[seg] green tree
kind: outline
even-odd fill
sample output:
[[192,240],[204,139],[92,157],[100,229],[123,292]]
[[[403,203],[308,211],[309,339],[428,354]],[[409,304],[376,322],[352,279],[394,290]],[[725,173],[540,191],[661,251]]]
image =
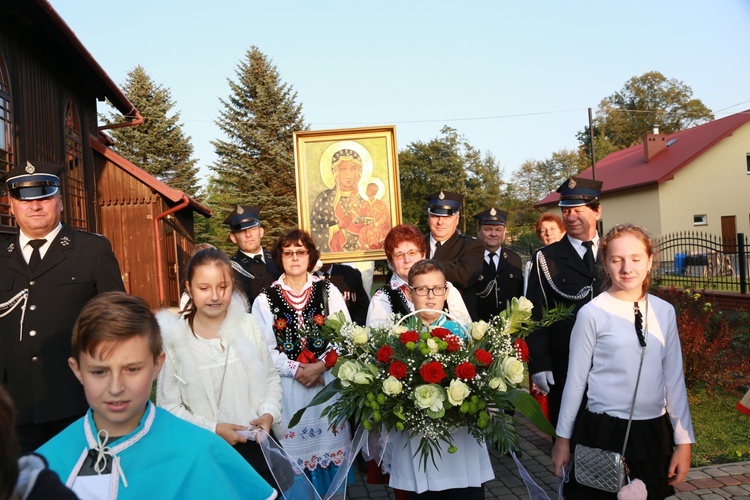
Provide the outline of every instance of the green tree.
[[502,172],[495,158],[490,154],[482,155],[481,151],[471,146],[465,138],[452,128],[446,126],[441,129],[440,136],[427,142],[417,141],[411,143],[399,153],[399,160],[402,214],[404,222],[415,224],[423,231],[428,231],[426,204],[424,197],[440,190],[462,193],[465,197],[459,227],[464,233],[468,228],[475,228],[473,222],[468,222],[474,214],[493,205],[501,209]]
[[[138,65],[128,73],[123,89],[125,94],[145,119],[140,126],[116,128],[109,131],[115,141],[113,148],[122,156],[171,187],[182,191],[194,198],[199,190],[197,160],[192,158],[194,150],[189,137],[183,133],[179,112],[173,111],[175,105],[169,89],[155,82],[142,66]],[[103,118],[110,124],[125,122],[125,118],[119,113],[110,112],[108,117]]]
[[[599,145],[595,139],[596,159],[602,158],[610,149],[617,150],[629,147],[641,142],[645,134],[650,133],[654,125],[658,126],[660,133],[669,134],[707,122],[714,118],[710,110],[699,99],[693,98],[692,88],[677,79],[669,79],[657,71],[651,71],[627,81],[621,90],[603,99],[599,105],[594,123],[595,137],[606,139]],[[588,126],[576,136],[590,158]]]
[[286,230],[297,225],[296,188],[293,149],[293,132],[307,129],[304,123],[301,105],[296,103],[297,94],[290,85],[283,83],[276,67],[257,47],[252,46],[237,67],[235,80],[229,79],[230,97],[220,100],[223,106],[217,122],[225,137],[212,142],[219,159],[209,168],[214,172],[209,181],[208,199],[214,215],[207,239],[216,246],[229,250],[228,227],[220,224],[236,204],[247,204],[259,207],[265,230],[264,245],[268,245]]

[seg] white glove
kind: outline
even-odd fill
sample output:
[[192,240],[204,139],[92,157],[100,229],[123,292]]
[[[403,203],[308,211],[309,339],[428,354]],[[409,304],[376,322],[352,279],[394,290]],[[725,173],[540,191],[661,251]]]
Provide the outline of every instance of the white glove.
[[540,391],[544,393],[550,393],[550,386],[555,385],[555,382],[552,371],[543,371],[531,375],[531,379],[534,384],[536,384]]

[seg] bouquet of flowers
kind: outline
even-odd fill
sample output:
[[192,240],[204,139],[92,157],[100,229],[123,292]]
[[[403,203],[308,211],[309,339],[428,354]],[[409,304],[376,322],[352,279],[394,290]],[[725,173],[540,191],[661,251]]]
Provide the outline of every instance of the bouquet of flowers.
[[[502,452],[519,449],[516,420],[507,410],[517,409],[545,433],[554,433],[534,398],[518,387],[524,378],[523,355],[528,352],[522,339],[537,323],[531,319],[532,304],[526,298],[513,299],[505,311],[489,322],[475,322],[459,335],[446,328],[426,326],[412,313],[384,328],[366,328],[344,321],[342,315],[328,316],[323,332],[339,349],[340,355],[333,369],[336,379],[318,394],[310,405],[325,403],[337,392],[343,396],[324,410],[333,424],[337,425],[352,418],[366,429],[409,431],[411,437],[420,436],[419,452],[423,466],[440,448],[440,441],[447,443],[449,452],[457,451],[451,439],[451,429],[464,426],[480,442],[496,443]],[[561,318],[565,311],[554,310],[545,314],[543,323],[547,324]],[[301,414],[302,410],[289,422],[292,427]]]

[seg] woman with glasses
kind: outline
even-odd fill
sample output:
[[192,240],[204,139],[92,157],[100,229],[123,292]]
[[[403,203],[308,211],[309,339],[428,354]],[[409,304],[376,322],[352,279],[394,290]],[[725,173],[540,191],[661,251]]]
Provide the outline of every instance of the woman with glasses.
[[[297,411],[306,406],[325,385],[334,379],[329,369],[335,364],[336,354],[322,337],[320,328],[328,315],[337,312],[342,312],[346,319],[350,319],[345,302],[339,290],[328,281],[312,274],[312,270],[320,255],[311,236],[300,229],[286,231],[273,245],[271,252],[274,263],[284,272],[276,281],[260,292],[253,305],[253,315],[257,317],[263,334],[281,378],[283,397],[282,428],[283,432],[282,447],[299,464],[303,464],[307,476],[322,497],[326,494],[350,444],[350,432],[347,424],[331,429],[326,417],[321,417],[325,404],[307,409],[297,427],[288,428],[289,421]],[[303,498],[307,494],[300,491],[298,497]]]
[[[647,293],[654,259],[654,248],[644,228],[631,224],[615,226],[599,243],[607,276],[603,292],[580,310],[571,334],[569,369],[556,430],[557,438],[552,453],[555,474],[560,477],[570,464],[577,444],[622,453],[629,422],[632,416],[624,457],[631,479],[639,479],[645,483],[649,499],[665,498],[674,494],[673,485],[684,479],[690,467],[691,445],[695,442],[683,374],[681,349],[674,308],[667,302]],[[582,486],[575,481],[575,463],[565,492],[566,499],[615,499],[617,494]],[[588,399],[584,407],[580,408],[585,395]]]
[[[413,310],[413,305],[406,292],[409,272],[413,264],[425,258],[426,248],[424,235],[415,226],[408,224],[403,224],[393,227],[387,234],[384,243],[384,249],[391,273],[387,276],[385,285],[378,289],[371,300],[367,317],[367,326],[380,326],[388,323],[395,316],[402,316],[409,313]],[[445,300],[448,310],[452,317],[459,318],[464,324],[469,322],[469,314],[459,291],[448,282]]]

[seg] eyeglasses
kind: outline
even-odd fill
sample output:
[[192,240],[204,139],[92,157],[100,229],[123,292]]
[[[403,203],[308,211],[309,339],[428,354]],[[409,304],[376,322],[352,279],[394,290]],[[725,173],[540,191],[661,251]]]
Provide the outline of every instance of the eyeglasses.
[[400,260],[407,256],[410,258],[412,258],[423,255],[421,254],[423,253],[416,249],[413,249],[406,252],[399,252],[392,254],[393,261],[394,260]]
[[643,316],[640,310],[638,303],[634,301],[634,317],[635,315],[634,324],[636,333],[638,337],[639,342],[642,347],[646,347],[646,343],[643,331]]
[[309,253],[310,252],[306,249],[302,249],[294,251],[290,250],[286,250],[282,251],[282,257],[285,258],[290,259],[294,257],[295,256],[299,258],[306,257]]
[[447,288],[446,286],[442,286],[428,287],[424,286],[418,287],[411,287],[410,285],[410,289],[414,291],[416,295],[421,296],[428,296],[431,291],[434,296],[442,296],[446,294]]

